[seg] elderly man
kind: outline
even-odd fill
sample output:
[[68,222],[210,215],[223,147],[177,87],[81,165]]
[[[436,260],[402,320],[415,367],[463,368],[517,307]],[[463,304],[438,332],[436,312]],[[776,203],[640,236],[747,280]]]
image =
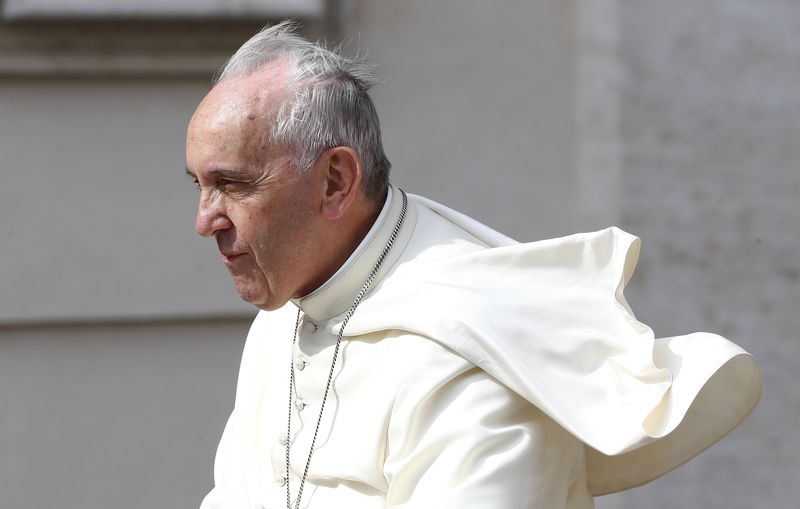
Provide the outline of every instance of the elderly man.
[[633,318],[621,292],[636,262],[638,240],[617,229],[522,245],[453,210],[390,185],[376,112],[367,91],[378,79],[371,68],[299,38],[285,22],[256,34],[230,60],[192,118],[187,134],[187,170],[200,190],[196,229],[202,236],[213,237],[241,297],[261,309],[251,328],[243,356],[234,408],[220,442],[215,465],[215,486],[205,499],[202,508],[528,508],[593,508],[592,496],[642,484],[679,465],[732,429],[753,407],[761,390],[758,369],[747,354],[719,336],[703,333],[660,340]]

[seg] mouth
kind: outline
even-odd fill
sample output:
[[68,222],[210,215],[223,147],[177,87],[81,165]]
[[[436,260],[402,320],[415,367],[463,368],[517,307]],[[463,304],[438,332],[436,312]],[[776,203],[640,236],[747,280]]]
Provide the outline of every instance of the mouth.
[[227,266],[231,266],[239,259],[244,256],[245,253],[221,253],[222,255],[223,263]]

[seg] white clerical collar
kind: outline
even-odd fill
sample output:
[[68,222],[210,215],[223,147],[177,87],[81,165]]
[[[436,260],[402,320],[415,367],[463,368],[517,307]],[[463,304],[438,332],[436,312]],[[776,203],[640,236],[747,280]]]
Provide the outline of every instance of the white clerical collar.
[[[318,323],[328,320],[344,312],[348,309],[387,242],[401,213],[402,203],[397,189],[390,184],[385,202],[377,218],[364,238],[343,265],[325,283],[308,295],[291,301],[296,305],[312,320]],[[378,274],[378,279],[394,264],[407,243],[415,221],[408,221],[408,218]]]

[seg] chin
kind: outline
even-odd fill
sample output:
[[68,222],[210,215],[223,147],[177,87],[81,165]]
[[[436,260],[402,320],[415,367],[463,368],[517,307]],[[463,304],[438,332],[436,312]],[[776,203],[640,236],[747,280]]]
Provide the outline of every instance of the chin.
[[270,296],[273,297],[262,301],[247,301],[249,302],[257,307],[258,309],[266,311],[273,311],[279,309],[285,305],[288,301],[288,299],[276,299],[275,296]]
[[241,299],[253,305],[259,309],[267,311],[273,311],[279,309],[288,302],[288,299],[281,299],[260,287],[256,288],[248,285],[246,286],[241,286],[237,285],[236,289]]
[[284,306],[288,301],[276,305],[264,304],[255,304],[258,309],[265,311],[274,311]]

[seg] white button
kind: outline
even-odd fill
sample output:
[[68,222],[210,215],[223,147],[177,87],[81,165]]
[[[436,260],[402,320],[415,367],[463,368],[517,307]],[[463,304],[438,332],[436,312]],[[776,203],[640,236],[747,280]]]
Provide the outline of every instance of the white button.
[[277,485],[282,487],[286,485],[287,483],[287,478],[285,477],[281,477],[276,480]]
[[288,443],[288,438],[286,434],[281,434],[279,438],[279,444],[283,446],[286,446]]
[[302,399],[298,398],[297,398],[295,402],[295,405],[298,411],[302,411],[307,405]]
[[318,328],[316,324],[309,320],[306,320],[303,325],[303,331],[307,334],[312,334],[316,332]]
[[300,357],[302,358],[298,358],[295,362],[295,369],[300,371],[304,370],[308,363],[307,359]]

